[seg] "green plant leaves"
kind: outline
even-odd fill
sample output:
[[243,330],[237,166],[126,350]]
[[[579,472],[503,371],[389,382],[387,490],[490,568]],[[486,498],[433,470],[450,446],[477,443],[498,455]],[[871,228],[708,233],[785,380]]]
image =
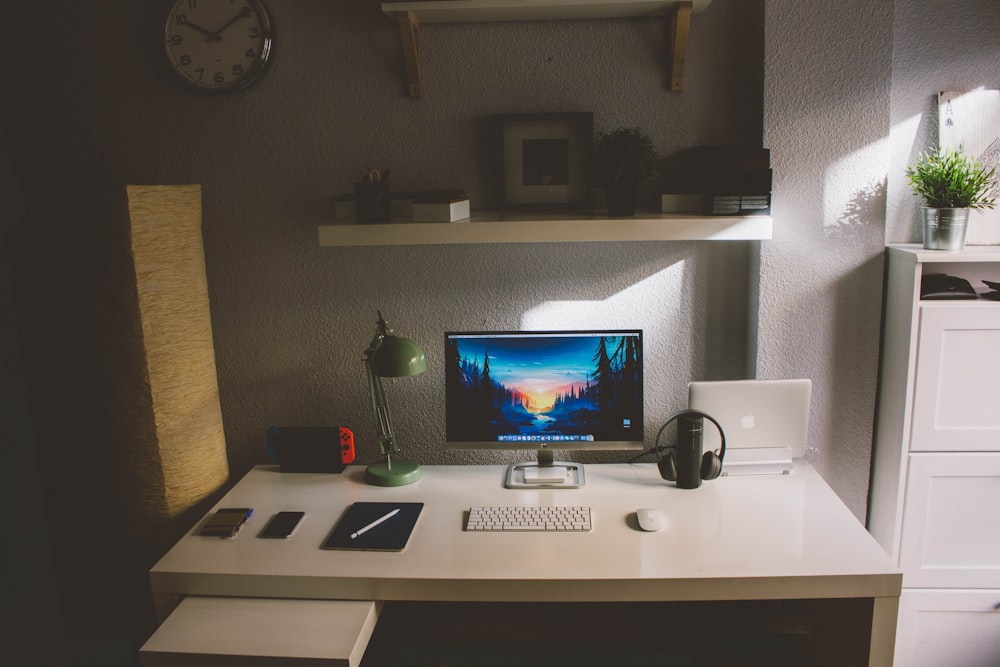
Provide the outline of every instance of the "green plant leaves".
[[658,152],[650,137],[639,128],[619,128],[609,132],[599,132],[596,137],[592,154],[592,171],[595,184],[604,185],[611,183],[628,183],[637,184],[648,180],[655,175],[655,163],[658,158]]
[[988,169],[982,163],[964,154],[963,148],[956,149],[940,149],[934,153],[919,155],[918,160],[906,170],[906,174],[913,190],[929,208],[954,208],[993,209],[996,201],[987,195],[992,187],[995,174],[995,168]]

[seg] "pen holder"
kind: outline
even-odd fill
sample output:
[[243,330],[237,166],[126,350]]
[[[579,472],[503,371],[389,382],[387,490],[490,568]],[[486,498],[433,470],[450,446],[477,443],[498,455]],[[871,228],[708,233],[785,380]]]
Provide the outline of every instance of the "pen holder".
[[388,178],[383,178],[373,182],[355,182],[356,215],[358,224],[366,224],[390,221],[390,190]]

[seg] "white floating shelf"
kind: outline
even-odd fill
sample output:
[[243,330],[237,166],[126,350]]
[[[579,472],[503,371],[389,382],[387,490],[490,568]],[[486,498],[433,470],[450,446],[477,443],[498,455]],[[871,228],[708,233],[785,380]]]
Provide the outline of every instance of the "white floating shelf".
[[719,241],[772,239],[773,219],[767,216],[723,217],[652,213],[640,213],[634,218],[610,218],[595,215],[567,214],[540,215],[536,213],[520,216],[476,211],[471,221],[452,223],[415,223],[407,222],[361,225],[350,223],[323,225],[318,228],[320,246],[354,246],[507,243],[644,241],[685,241],[700,240]]

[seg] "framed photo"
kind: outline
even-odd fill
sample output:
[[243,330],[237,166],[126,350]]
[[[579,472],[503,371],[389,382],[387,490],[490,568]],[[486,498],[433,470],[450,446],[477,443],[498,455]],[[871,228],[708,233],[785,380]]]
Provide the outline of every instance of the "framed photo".
[[537,209],[586,208],[591,205],[586,175],[586,163],[593,142],[593,115],[589,112],[572,113],[520,114],[498,116],[501,164],[501,200],[504,208],[533,208]]

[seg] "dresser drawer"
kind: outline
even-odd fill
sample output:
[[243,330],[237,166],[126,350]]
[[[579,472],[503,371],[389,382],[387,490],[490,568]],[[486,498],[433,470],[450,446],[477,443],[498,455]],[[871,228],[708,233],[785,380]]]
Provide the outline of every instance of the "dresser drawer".
[[910,451],[1000,451],[1000,304],[988,303],[922,303],[919,309],[920,314],[916,377],[913,396],[913,424]]
[[1000,588],[1000,453],[930,453],[909,455],[909,468],[901,535],[900,566],[904,573],[903,587]]
[[365,601],[205,597],[189,596],[185,598],[140,649],[140,666],[145,667],[272,667],[317,666],[338,667],[357,667],[361,662],[379,615],[381,603]]
[[930,591],[926,590],[912,591],[904,589],[900,599],[896,644],[895,665],[910,667],[995,667],[1000,664],[1000,612],[996,608],[1000,601],[1000,589],[971,591],[953,590]]

